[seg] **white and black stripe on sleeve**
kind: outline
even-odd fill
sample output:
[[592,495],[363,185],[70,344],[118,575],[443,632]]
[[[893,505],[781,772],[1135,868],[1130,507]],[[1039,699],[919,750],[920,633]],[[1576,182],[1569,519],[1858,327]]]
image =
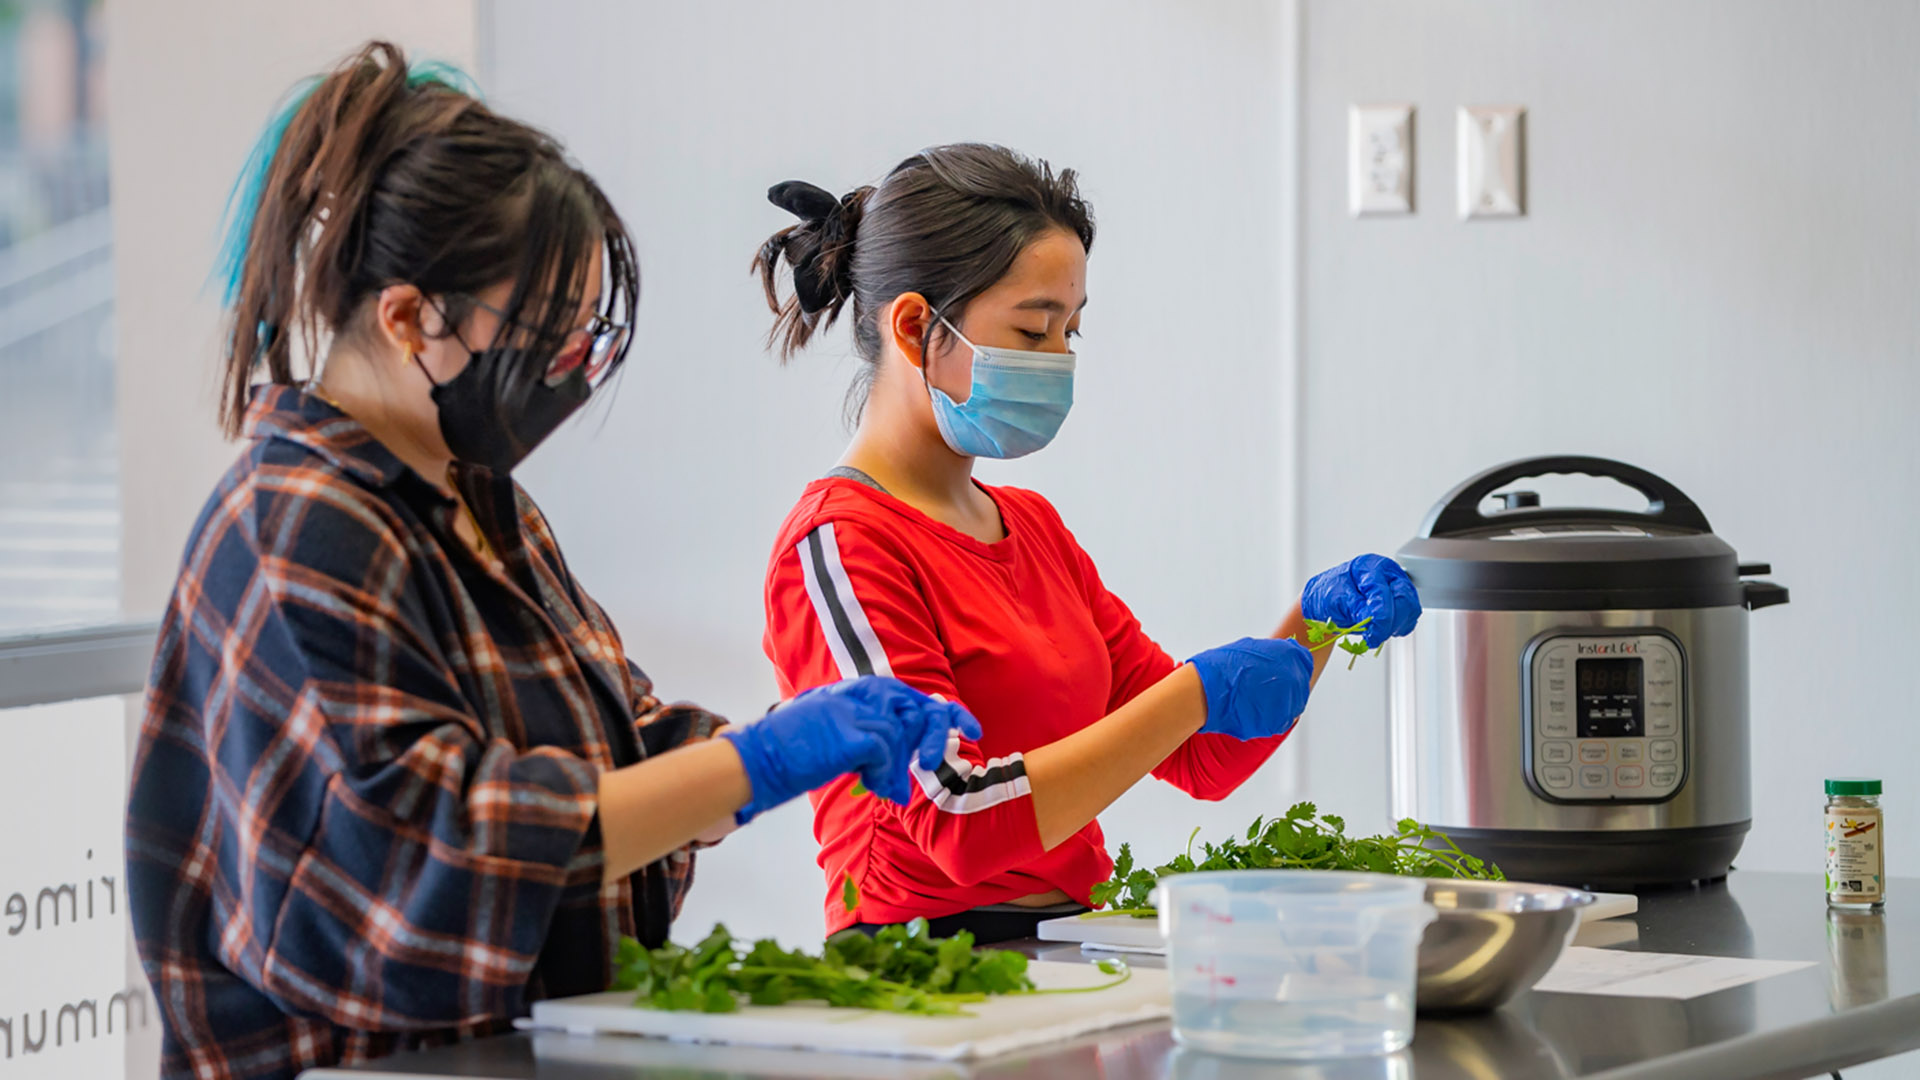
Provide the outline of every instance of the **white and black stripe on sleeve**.
[[870,675],[892,676],[893,672],[887,657],[852,587],[840,558],[832,522],[816,527],[795,546],[802,567],[806,589],[842,678]]
[[910,771],[929,800],[941,811],[957,814],[975,813],[1030,794],[1031,789],[1022,754],[1016,753],[975,765],[959,753],[961,738],[957,731],[950,731],[944,758],[935,770],[923,769],[915,759],[910,766]]
[[[823,523],[801,540],[795,549],[803,570],[805,585],[829,649],[843,679],[864,675],[893,676],[892,666],[856,595],[840,558],[832,523]],[[928,771],[914,761],[910,770],[929,800],[941,811],[959,814],[973,813],[1031,794],[1023,756],[1017,753],[976,765],[960,754],[960,735],[950,731],[945,755],[937,768]]]

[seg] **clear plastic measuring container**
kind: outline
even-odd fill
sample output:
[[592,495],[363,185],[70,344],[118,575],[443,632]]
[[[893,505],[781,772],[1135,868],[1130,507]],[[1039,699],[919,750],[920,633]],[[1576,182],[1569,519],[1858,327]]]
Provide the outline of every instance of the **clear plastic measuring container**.
[[1174,1033],[1182,1044],[1215,1053],[1275,1059],[1311,1059],[1386,1054],[1407,1046],[1413,1034],[1418,945],[1435,912],[1424,900],[1426,880],[1378,874],[1304,870],[1239,870],[1178,875],[1162,880],[1155,898],[1172,981]]

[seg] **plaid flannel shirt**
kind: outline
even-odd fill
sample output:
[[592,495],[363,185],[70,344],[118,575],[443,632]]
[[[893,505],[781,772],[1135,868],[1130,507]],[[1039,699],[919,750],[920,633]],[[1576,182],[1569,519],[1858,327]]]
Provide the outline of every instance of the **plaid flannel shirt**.
[[471,468],[453,474],[498,561],[478,558],[452,532],[457,505],[403,464],[356,421],[295,387],[262,387],[250,408],[247,451],[217,487],[193,530],[159,640],[132,782],[126,834],[130,911],[140,954],[164,1018],[163,1078],[290,1080],[302,1070],[500,1030],[535,999],[605,989],[618,935],[660,944],[693,874],[690,849],[604,886],[596,804],[598,774],[710,735],[723,721],[691,706],[661,706],[602,611],[573,580],[543,517],[513,481]]

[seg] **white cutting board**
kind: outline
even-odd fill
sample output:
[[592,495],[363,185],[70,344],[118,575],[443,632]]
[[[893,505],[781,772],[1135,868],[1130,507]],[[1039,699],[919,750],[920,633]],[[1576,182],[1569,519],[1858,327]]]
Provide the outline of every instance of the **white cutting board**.
[[[1086,951],[1129,952],[1164,955],[1165,947],[1159,931],[1157,919],[1114,916],[1091,918],[1069,916],[1040,922],[1035,935],[1044,941],[1079,942]],[[1636,895],[1596,892],[1594,903],[1581,910],[1581,923],[1587,923],[1632,914],[1638,910]]]
[[[777,1006],[745,1006],[736,1013],[716,1014],[660,1011],[634,1007],[632,992],[608,992],[534,1003],[529,1027],[588,1033],[645,1035],[680,1041],[950,1060],[986,1058],[1128,1024],[1166,1018],[1170,1013],[1170,986],[1164,970],[1134,969],[1129,980],[1110,989],[1081,994],[997,996],[965,1008],[970,1015],[927,1017],[795,1003]],[[1027,972],[1041,990],[1098,985],[1115,978],[1086,963],[1033,962]]]

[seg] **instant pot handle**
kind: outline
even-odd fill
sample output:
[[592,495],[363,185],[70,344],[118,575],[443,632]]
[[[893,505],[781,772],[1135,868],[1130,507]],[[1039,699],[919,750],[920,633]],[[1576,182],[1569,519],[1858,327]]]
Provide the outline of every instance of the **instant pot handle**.
[[[1564,523],[1575,521],[1611,521],[1638,525],[1655,524],[1710,534],[1710,523],[1695,503],[1675,486],[1655,474],[1622,462],[1598,457],[1559,455],[1516,460],[1488,469],[1457,486],[1430,511],[1418,535],[1422,538],[1449,537],[1495,524]],[[1488,516],[1479,510],[1480,503],[1504,486],[1529,476],[1579,474],[1616,480],[1640,492],[1650,501],[1647,511],[1639,512],[1594,508],[1567,508],[1527,506],[1525,500],[1509,500],[1509,508]]]
[[1756,611],[1764,608],[1788,603],[1790,599],[1790,592],[1788,588],[1769,581],[1745,581],[1744,586],[1744,606],[1751,611]]

